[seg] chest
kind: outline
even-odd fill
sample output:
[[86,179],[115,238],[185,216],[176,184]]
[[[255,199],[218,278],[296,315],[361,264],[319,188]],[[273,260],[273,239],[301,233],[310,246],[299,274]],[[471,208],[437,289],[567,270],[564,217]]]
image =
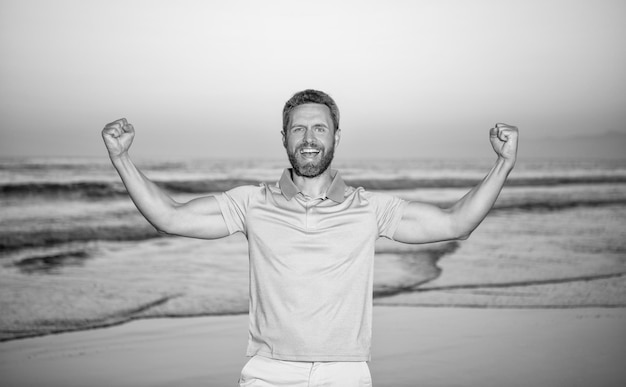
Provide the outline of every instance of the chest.
[[265,203],[250,208],[246,221],[248,239],[252,242],[261,244],[278,253],[291,253],[295,251],[316,252],[324,256],[339,254],[343,255],[373,244],[378,235],[376,216],[366,201],[346,201],[342,203],[336,203],[328,200],[297,201],[295,198],[289,201],[285,200],[281,202]]

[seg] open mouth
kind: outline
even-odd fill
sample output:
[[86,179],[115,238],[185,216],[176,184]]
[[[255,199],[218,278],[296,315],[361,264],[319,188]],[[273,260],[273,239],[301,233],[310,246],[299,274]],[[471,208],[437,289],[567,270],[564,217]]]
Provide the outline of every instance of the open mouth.
[[303,148],[301,149],[300,150],[300,154],[305,157],[313,157],[319,154],[320,153],[320,149],[312,148]]

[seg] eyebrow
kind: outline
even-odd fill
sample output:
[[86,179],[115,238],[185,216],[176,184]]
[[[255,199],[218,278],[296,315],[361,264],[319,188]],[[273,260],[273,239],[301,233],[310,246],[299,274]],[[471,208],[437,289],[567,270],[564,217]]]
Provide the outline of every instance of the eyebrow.
[[[317,123],[311,126],[316,127],[320,127],[329,128],[329,126],[327,124],[323,123]],[[289,128],[290,129],[298,127],[306,127],[306,125],[297,123],[290,125]]]

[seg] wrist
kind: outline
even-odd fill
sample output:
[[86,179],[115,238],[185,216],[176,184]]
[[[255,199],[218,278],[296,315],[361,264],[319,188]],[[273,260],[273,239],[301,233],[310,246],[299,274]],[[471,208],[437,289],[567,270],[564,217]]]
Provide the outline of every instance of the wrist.
[[109,154],[110,159],[113,164],[115,165],[123,163],[130,160],[130,157],[127,151],[126,151],[119,154]]
[[515,158],[506,158],[502,156],[498,156],[496,163],[500,168],[504,169],[507,173],[511,171],[514,167],[516,161]]

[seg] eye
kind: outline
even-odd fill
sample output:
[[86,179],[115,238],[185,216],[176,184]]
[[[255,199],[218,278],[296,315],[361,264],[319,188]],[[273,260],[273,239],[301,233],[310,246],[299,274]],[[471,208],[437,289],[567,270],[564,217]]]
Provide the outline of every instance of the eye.
[[321,133],[325,133],[327,130],[327,128],[323,126],[315,126],[314,129],[316,132]]
[[305,128],[299,126],[297,127],[293,127],[290,129],[291,133],[299,133],[303,131],[304,129]]

